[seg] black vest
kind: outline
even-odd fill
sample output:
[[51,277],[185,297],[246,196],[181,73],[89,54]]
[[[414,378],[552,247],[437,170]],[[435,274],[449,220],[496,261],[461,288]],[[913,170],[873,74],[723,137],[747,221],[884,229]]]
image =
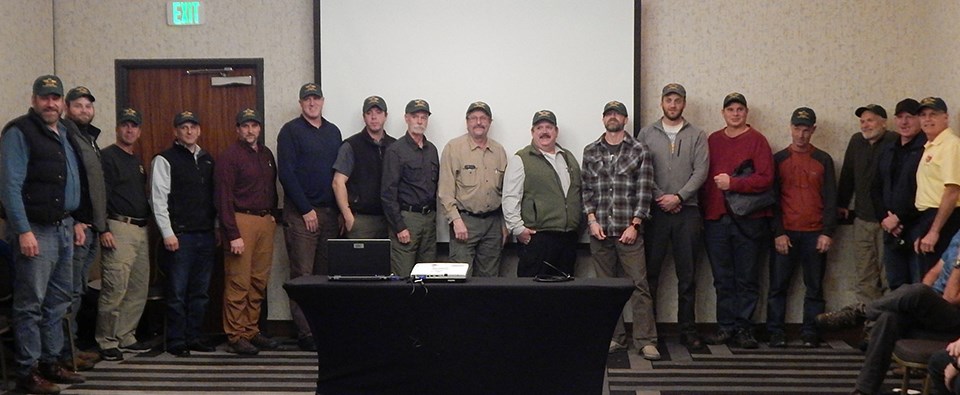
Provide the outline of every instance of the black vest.
[[[22,189],[22,198],[28,221],[44,224],[51,224],[64,218],[71,213],[64,210],[67,172],[66,152],[60,141],[60,137],[46,126],[42,118],[31,108],[27,114],[13,120],[3,128],[3,134],[11,127],[16,125],[23,135],[29,147],[29,157],[26,176]],[[78,147],[74,146],[74,151],[79,152]]]
[[388,146],[397,140],[384,132],[380,145],[376,144],[365,129],[344,141],[350,145],[354,154],[354,163],[353,170],[346,184],[350,208],[354,213],[370,215],[384,215],[383,211],[380,191],[382,172],[383,154]]
[[174,233],[209,231],[214,228],[214,219],[216,214],[213,202],[213,195],[214,187],[212,178],[214,166],[213,158],[205,151],[195,160],[193,154],[180,144],[174,144],[174,146],[158,154],[167,160],[170,165],[170,193],[168,197],[168,209]]

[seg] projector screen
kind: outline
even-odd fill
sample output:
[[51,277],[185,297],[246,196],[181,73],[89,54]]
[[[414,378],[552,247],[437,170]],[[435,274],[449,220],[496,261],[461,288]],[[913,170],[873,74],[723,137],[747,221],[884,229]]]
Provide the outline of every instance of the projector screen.
[[[605,102],[619,100],[632,110],[634,86],[634,1],[624,0],[583,1],[579,0],[488,0],[480,3],[457,0],[321,0],[320,16],[321,83],[325,98],[324,117],[339,126],[345,138],[363,129],[361,106],[364,98],[374,94],[384,98],[388,106],[387,133],[397,138],[405,134],[404,107],[410,99],[421,98],[429,102],[432,114],[425,136],[441,151],[449,140],[465,133],[465,110],[470,103],[480,100],[489,104],[494,114],[489,136],[503,144],[509,156],[530,143],[531,118],[540,109],[554,110],[558,118],[559,144],[580,158],[585,145],[597,139],[603,132],[601,113]],[[439,226],[438,241],[448,241],[447,226]],[[627,131],[633,131],[632,115]],[[437,222],[446,223],[441,214]]]

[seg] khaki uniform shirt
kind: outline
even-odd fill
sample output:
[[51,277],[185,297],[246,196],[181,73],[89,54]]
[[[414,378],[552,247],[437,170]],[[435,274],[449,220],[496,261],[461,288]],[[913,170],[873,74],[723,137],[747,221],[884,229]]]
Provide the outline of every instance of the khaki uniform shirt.
[[443,151],[440,162],[440,172],[438,190],[438,197],[447,220],[451,222],[461,217],[459,210],[464,210],[476,214],[482,214],[500,209],[503,177],[507,162],[506,154],[502,145],[488,137],[486,147],[482,148],[475,143],[469,135],[465,134],[448,142]]

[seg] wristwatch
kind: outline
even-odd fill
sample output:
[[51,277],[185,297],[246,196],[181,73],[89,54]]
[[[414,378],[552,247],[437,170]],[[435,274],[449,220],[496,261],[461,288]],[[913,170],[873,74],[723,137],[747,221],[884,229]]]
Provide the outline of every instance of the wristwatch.
[[635,230],[639,232],[640,230],[641,224],[639,223],[633,223],[632,226]]

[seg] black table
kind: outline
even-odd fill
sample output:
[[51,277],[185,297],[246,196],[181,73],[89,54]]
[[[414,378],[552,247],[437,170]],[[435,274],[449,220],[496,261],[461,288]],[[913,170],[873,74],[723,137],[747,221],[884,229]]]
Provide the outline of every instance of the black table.
[[633,289],[628,279],[597,279],[581,278],[561,283],[538,283],[529,278],[471,278],[465,283],[430,283],[418,285],[403,281],[371,282],[331,282],[320,276],[306,276],[289,281],[284,286],[288,294],[303,310],[308,319],[318,346],[318,394],[395,394],[399,393],[472,394],[601,394],[609,343],[615,324]]

